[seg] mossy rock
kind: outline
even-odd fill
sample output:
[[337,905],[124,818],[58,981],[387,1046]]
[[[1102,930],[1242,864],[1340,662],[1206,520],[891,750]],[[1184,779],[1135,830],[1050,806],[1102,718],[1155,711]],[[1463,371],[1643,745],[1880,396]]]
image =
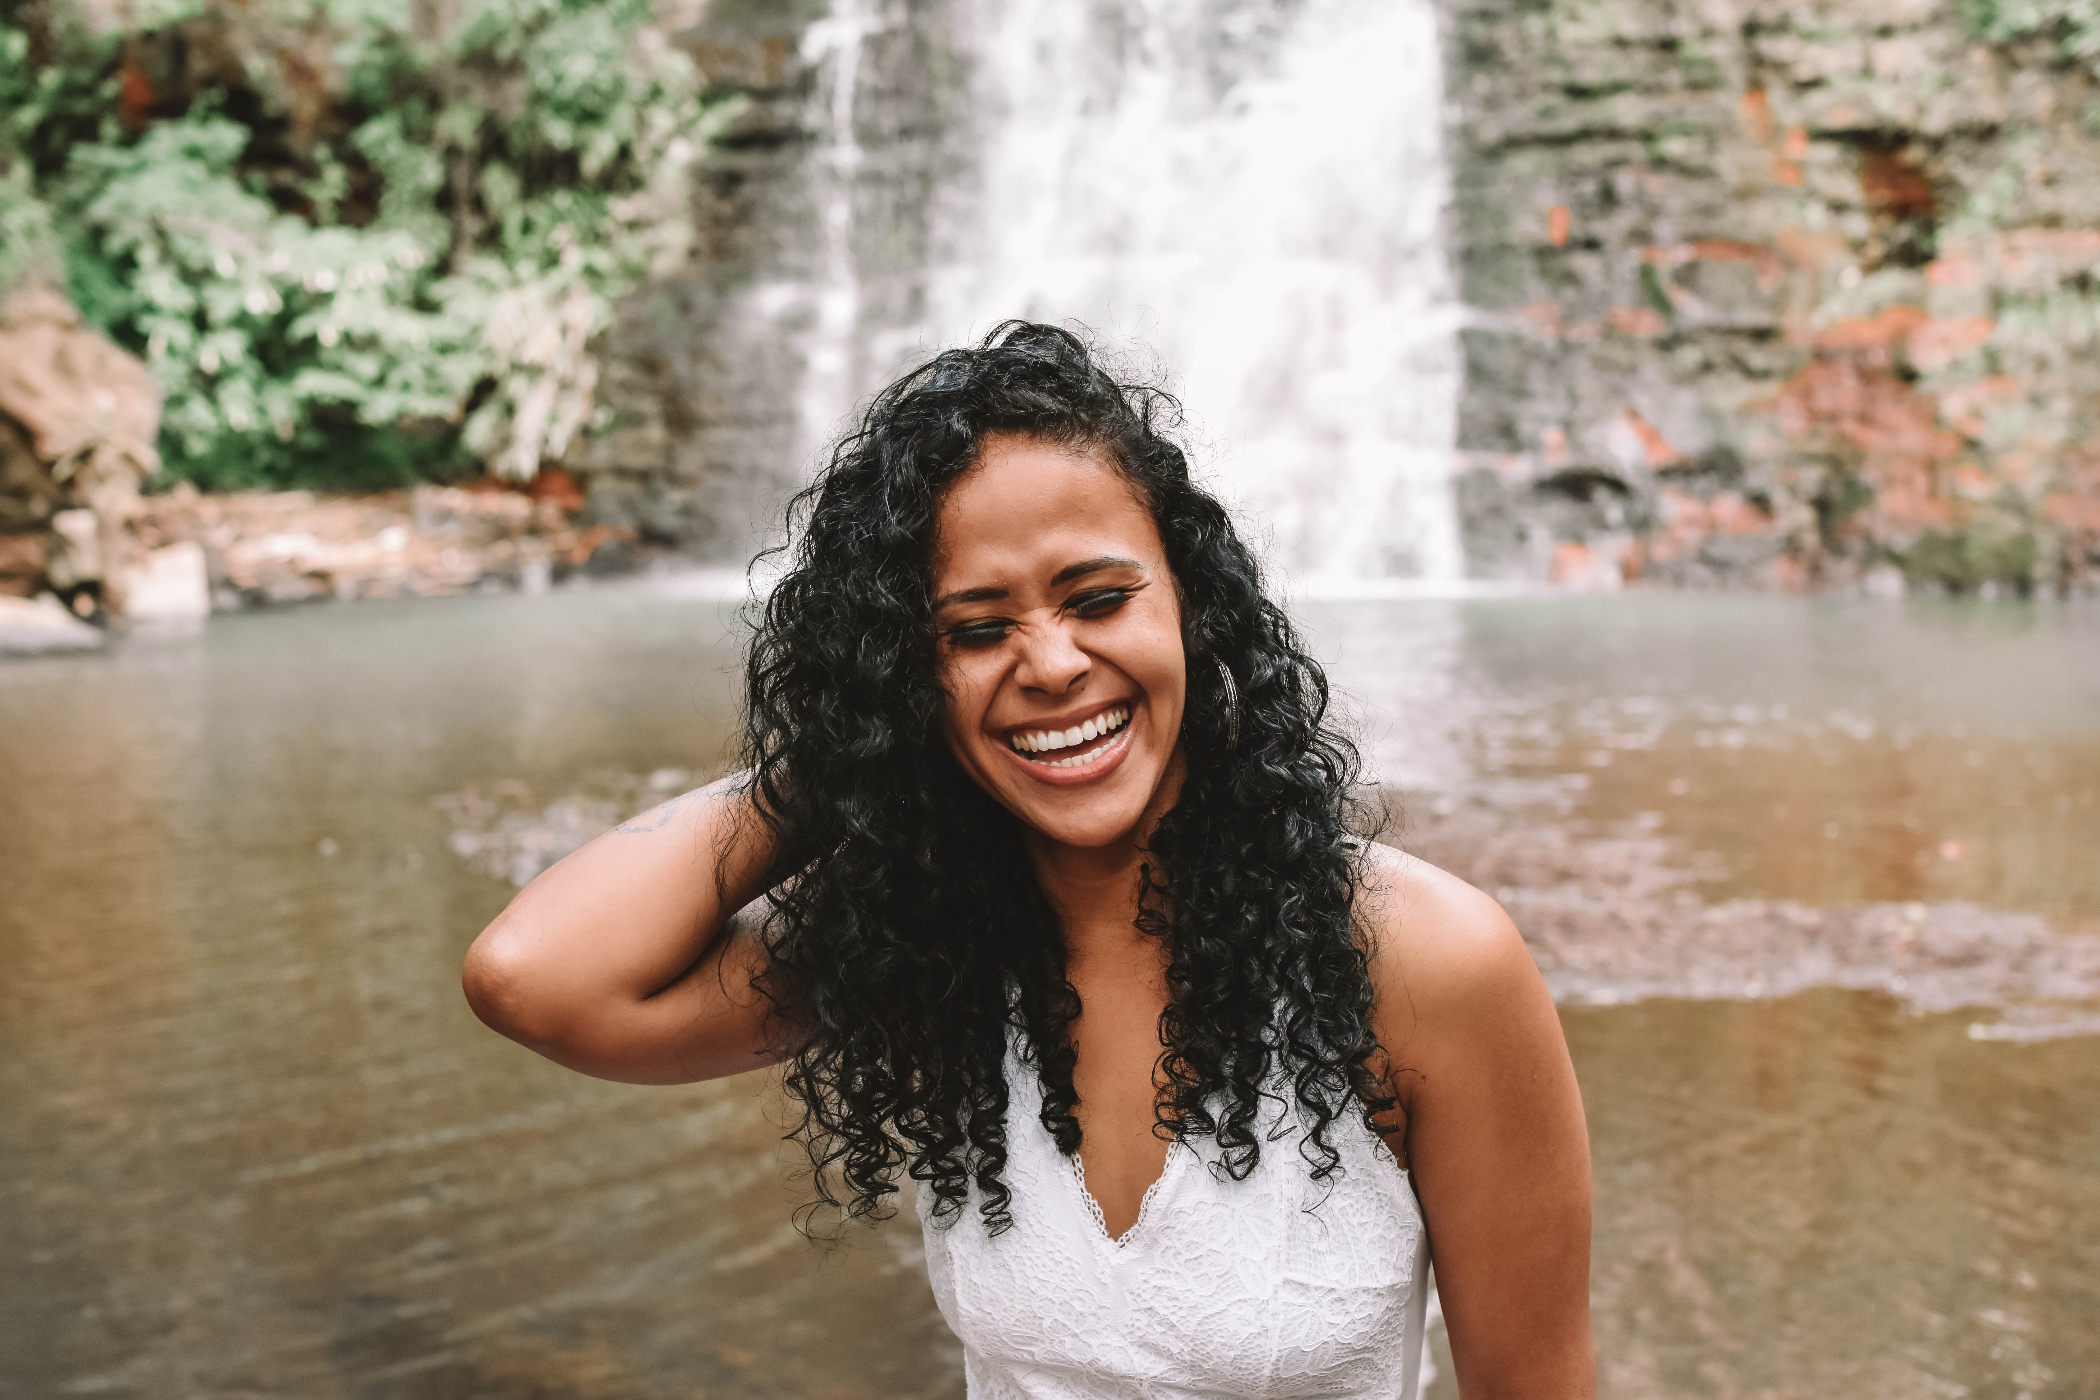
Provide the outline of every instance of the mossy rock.
[[2032,530],[2007,521],[1987,520],[1958,530],[1925,532],[1906,549],[1895,552],[1895,558],[1910,584],[1937,587],[1954,593],[1974,592],[1991,583],[2025,592],[2033,587],[2041,555],[2041,546]]

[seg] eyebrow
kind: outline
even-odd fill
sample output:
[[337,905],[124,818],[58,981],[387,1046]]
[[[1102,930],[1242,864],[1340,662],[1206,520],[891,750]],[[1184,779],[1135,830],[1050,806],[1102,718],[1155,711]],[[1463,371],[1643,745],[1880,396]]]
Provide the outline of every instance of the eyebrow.
[[[1058,571],[1051,579],[1051,586],[1056,587],[1095,573],[1116,567],[1144,568],[1138,560],[1120,556],[1102,555],[1074,563]],[[986,586],[951,592],[935,600],[931,609],[936,612],[951,605],[998,600],[1010,597],[1009,590],[1000,586]]]

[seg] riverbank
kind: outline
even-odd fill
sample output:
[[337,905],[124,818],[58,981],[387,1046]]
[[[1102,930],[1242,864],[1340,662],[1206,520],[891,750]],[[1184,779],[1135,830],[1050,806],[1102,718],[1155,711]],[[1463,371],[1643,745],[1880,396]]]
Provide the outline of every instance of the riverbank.
[[[250,491],[204,495],[185,484],[143,500],[134,531],[147,551],[194,545],[200,552],[211,612],[229,612],[331,601],[445,597],[479,593],[539,593],[575,579],[606,580],[667,568],[702,569],[700,563],[628,525],[592,519],[575,479],[552,469],[523,487],[487,481],[364,494]],[[1408,579],[1367,579],[1347,584],[1321,578],[1291,592],[1332,602],[1539,593],[1710,591],[1672,577],[1645,581],[1576,572],[1537,585],[1460,583],[1444,587]],[[1900,572],[1885,570],[1828,580],[1814,591],[1840,596],[1939,596],[1945,588],[1907,584]]]
[[113,619],[95,587],[54,592],[46,578],[35,597],[0,596],[0,657],[98,649],[115,634],[142,627],[157,634],[197,626],[207,615],[328,602],[433,598],[492,593],[540,594],[573,581],[625,578],[666,562],[667,552],[622,526],[579,520],[582,500],[567,477],[550,471],[526,488],[514,489],[491,482],[352,495],[256,491],[206,495],[186,485],[139,501],[124,532],[145,564],[129,580],[130,616]]
[[622,526],[580,523],[581,498],[566,477],[549,471],[522,490],[490,483],[355,495],[327,495],[304,491],[203,494],[184,487],[145,500],[137,531],[151,549],[194,543],[202,552],[213,612],[321,602],[454,596],[465,593],[508,591],[536,594],[576,576],[613,577],[635,572],[659,553]]

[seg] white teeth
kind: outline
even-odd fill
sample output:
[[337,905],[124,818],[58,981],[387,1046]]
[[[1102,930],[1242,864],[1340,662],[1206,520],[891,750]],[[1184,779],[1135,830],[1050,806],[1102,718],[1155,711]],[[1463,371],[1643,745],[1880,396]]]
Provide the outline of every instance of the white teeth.
[[[1075,727],[1061,731],[1038,731],[1010,735],[1010,742],[1017,751],[1032,753],[1047,752],[1088,742],[1118,730],[1128,723],[1130,711],[1120,708],[1106,712]],[[1075,755],[1072,759],[1055,761],[1045,766],[1069,766],[1085,760]]]
[[1066,758],[1046,761],[1041,765],[1047,767],[1068,768],[1090,764],[1098,760],[1108,750],[1104,748],[1084,755],[1074,755]]

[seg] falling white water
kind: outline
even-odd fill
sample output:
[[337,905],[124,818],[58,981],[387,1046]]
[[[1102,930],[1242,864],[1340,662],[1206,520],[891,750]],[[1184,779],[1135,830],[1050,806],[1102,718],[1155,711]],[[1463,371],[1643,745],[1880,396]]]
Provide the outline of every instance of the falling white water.
[[814,446],[832,436],[861,388],[853,379],[861,295],[854,254],[854,186],[865,157],[854,124],[864,42],[884,24],[868,0],[833,0],[828,16],[809,25],[800,44],[804,60],[818,65],[824,136],[812,171],[819,222],[820,277],[810,292],[811,324],[804,338],[803,377],[797,399],[798,431],[803,443]]
[[818,145],[811,158],[815,274],[751,287],[750,309],[795,343],[803,374],[793,402],[799,458],[808,462],[878,383],[936,348],[970,341],[1011,316],[1086,326],[1111,350],[1136,349],[1135,372],[1175,387],[1189,412],[1198,464],[1298,591],[1347,594],[1449,588],[1463,572],[1450,479],[1458,382],[1457,307],[1440,227],[1450,185],[1441,147],[1441,65],[1432,0],[1119,0],[956,0],[946,41],[966,54],[970,85],[935,102],[960,172],[936,190],[927,245],[945,250],[915,276],[923,311],[904,324],[882,314],[860,259],[894,232],[855,208],[873,175],[855,125],[874,35],[919,21],[880,0],[838,0],[802,37],[803,58],[816,64]]
[[1441,147],[1441,62],[1430,0],[1253,0],[1230,8],[1197,0],[1126,0],[1117,7],[1050,0],[980,0],[974,15],[981,195],[958,201],[955,263],[932,270],[921,346],[963,342],[1010,316],[1085,324],[1109,343],[1146,346],[1177,385],[1196,431],[1198,463],[1263,540],[1271,560],[1306,591],[1345,592],[1402,580],[1447,586],[1463,572],[1450,480],[1457,389],[1456,303],[1440,230],[1449,184]]

